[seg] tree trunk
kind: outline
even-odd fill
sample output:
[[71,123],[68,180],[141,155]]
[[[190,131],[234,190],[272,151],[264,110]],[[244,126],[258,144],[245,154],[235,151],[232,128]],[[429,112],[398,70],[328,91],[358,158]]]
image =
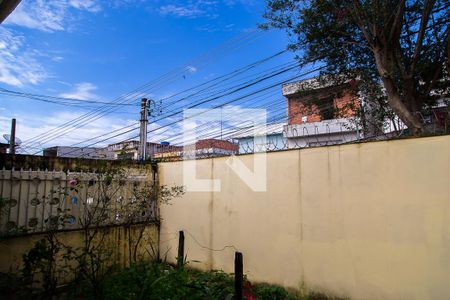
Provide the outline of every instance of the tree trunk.
[[403,102],[402,99],[397,90],[392,79],[390,78],[382,77],[383,84],[385,88],[389,103],[391,107],[397,115],[405,124],[411,131],[416,136],[421,134],[424,132],[424,128],[418,117],[413,114],[406,106]]
[[[421,134],[425,131],[423,126],[418,117],[414,115],[414,111],[409,110],[410,105],[406,105],[403,100],[413,100],[411,99],[403,99],[398,90],[392,77],[394,67],[394,56],[395,58],[394,50],[386,46],[381,48],[373,49],[376,65],[386,91],[386,92],[390,106],[397,115],[410,130],[416,136]],[[414,106],[414,102],[410,104]]]

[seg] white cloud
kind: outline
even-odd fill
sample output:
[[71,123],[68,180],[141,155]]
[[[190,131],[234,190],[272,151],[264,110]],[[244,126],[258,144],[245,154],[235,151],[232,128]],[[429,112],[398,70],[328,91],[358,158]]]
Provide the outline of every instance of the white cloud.
[[160,7],[160,13],[163,15],[171,15],[179,17],[195,18],[199,16],[204,14],[205,12],[197,7],[192,5],[184,6],[170,5],[167,5]]
[[56,62],[61,62],[64,58],[61,56],[53,56],[51,59]]
[[163,15],[188,18],[195,18],[199,17],[204,16],[211,18],[217,17],[217,15],[213,13],[216,9],[218,3],[217,1],[201,0],[195,1],[190,1],[189,0],[187,4],[186,1],[175,4],[162,5],[159,9],[160,14]]
[[249,9],[255,5],[258,2],[254,0],[224,0],[220,1],[214,0],[190,0],[186,1],[176,0],[172,0],[170,4],[163,5],[159,7],[159,14],[166,16],[171,16],[183,18],[189,18],[191,19],[201,17],[206,17],[210,19],[214,19],[218,17],[219,9],[219,3],[223,3],[229,7],[233,7],[239,4]]
[[57,83],[67,86],[72,87],[73,85],[72,84],[65,81],[59,80],[55,82],[57,82]]
[[72,9],[94,13],[100,11],[101,7],[97,0],[38,0],[34,1],[22,1],[19,5],[8,18],[4,24],[12,24],[25,27],[49,32],[66,30],[69,25],[71,19],[72,19],[68,11]]
[[170,140],[171,137],[173,137],[174,133],[178,133],[177,134],[181,133],[181,126],[177,124],[174,124],[169,127],[162,127],[162,124],[153,123],[149,123],[148,127],[148,131],[151,133],[148,138],[148,142],[152,142],[161,143],[159,142]]
[[97,86],[91,83],[87,82],[83,82],[75,85],[75,88],[71,91],[66,93],[62,93],[59,95],[60,97],[77,99],[84,100],[95,100],[100,98],[97,95],[92,92],[96,90],[97,90]]
[[[101,138],[88,142],[88,144],[113,136],[108,134],[123,127],[137,123],[137,120],[116,118],[112,116],[109,116],[90,122],[87,126],[78,128],[74,126],[70,126],[65,129],[66,134],[51,141],[45,142],[42,144],[33,144],[33,148],[29,147],[24,147],[28,152],[33,153],[43,148],[58,145],[69,146],[86,140],[93,137],[102,136]],[[15,117],[17,120],[17,135],[22,141],[26,141],[40,134],[42,134],[76,117],[81,116],[82,112],[66,111],[62,111],[42,117],[42,115],[27,113],[21,113],[13,115],[0,114],[0,134],[9,133],[11,118]],[[119,136],[107,141],[94,145],[94,147],[106,146],[107,144],[117,142],[131,137],[139,133],[137,130],[129,133]],[[126,128],[122,131],[117,133],[126,131]]]
[[239,4],[242,6],[247,7],[251,7],[255,6],[258,2],[257,0],[223,0],[224,4],[231,7],[235,6]]
[[71,6],[77,9],[84,10],[94,13],[100,11],[101,9],[101,7],[99,3],[98,4],[96,0],[70,0],[69,3]]
[[[41,58],[49,59],[55,62],[61,62],[64,58],[56,53],[43,52],[36,49],[32,49],[28,48],[25,37],[14,30],[2,26],[0,29],[0,82],[14,86],[23,86],[27,84],[37,84],[49,77],[41,62]],[[99,0],[36,0],[34,1],[22,1],[19,5],[7,19],[5,24],[13,25],[35,29],[48,32],[61,31],[65,30],[73,26],[71,21],[75,19],[73,12],[78,11],[85,11],[91,13],[98,12],[101,8]]]
[[111,7],[116,8],[132,5],[138,5],[147,1],[145,0],[109,0],[108,3]]
[[9,30],[3,27],[0,27],[0,82],[14,86],[22,86],[25,84],[37,84],[49,76],[36,59],[36,55],[33,51],[29,51],[25,48],[24,41],[24,37],[17,34],[17,32]]
[[220,24],[217,22],[209,24],[208,24],[195,28],[199,31],[202,31],[210,33],[221,32],[229,32],[235,30],[235,24],[232,23],[224,25]]
[[198,71],[198,69],[196,67],[192,66],[187,66],[187,71],[191,73],[194,73]]

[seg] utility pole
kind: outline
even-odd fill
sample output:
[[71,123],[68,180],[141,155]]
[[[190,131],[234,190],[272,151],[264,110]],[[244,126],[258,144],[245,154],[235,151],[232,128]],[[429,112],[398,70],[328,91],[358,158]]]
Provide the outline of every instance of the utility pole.
[[140,131],[140,139],[139,154],[139,158],[142,162],[148,157],[153,158],[154,153],[154,149],[153,145],[149,150],[147,144],[147,132],[148,118],[151,117],[162,114],[162,103],[161,99],[158,104],[155,100],[143,98],[141,102],[141,108]]
[[9,153],[11,154],[15,154],[15,139],[16,127],[16,120],[14,117],[12,120],[11,127],[10,144],[10,148]]
[[139,158],[142,162],[143,161],[147,158],[147,136],[148,114],[148,107],[147,102],[149,101],[145,98],[144,97],[141,101],[141,108],[140,129],[140,135],[139,154]]

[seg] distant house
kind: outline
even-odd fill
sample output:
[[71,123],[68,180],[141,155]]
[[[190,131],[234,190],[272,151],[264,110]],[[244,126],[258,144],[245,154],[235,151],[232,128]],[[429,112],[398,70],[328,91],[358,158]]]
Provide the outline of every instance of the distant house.
[[139,157],[138,151],[139,147],[139,141],[131,140],[133,141],[127,141],[111,144],[107,146],[108,150],[113,153],[113,159],[132,159],[137,160]]
[[[139,160],[139,148],[140,142],[136,140],[132,140],[130,141],[126,141],[108,145],[108,150],[113,153],[115,159],[126,159]],[[164,142],[160,143],[147,142],[147,157],[153,156],[154,158],[158,153],[168,151],[176,151],[177,147]]]
[[172,146],[172,149],[166,149],[155,153],[155,158],[160,159],[174,159],[193,158],[197,158],[214,157],[228,155],[238,154],[239,150],[239,144],[231,142],[217,139],[204,139],[196,142],[196,143],[184,146]]
[[99,159],[113,159],[113,154],[106,148],[81,147],[57,146],[53,146],[55,147],[50,147],[43,150],[43,155],[49,157],[61,157],[76,158]]
[[171,145],[171,146],[161,150],[154,154],[154,158],[157,159],[177,159],[175,158],[181,159],[181,158],[183,155],[183,146],[177,146]]
[[192,151],[195,151],[195,157],[201,158],[202,157],[210,157],[228,155],[238,154],[239,150],[239,145],[235,143],[223,140],[215,139],[205,139],[197,141],[193,146],[192,144],[184,149],[191,152],[184,154],[193,155]]
[[314,78],[283,85],[282,92],[287,99],[288,117],[288,121],[284,128],[284,137],[287,139],[289,147],[307,147],[314,146],[333,145],[356,140],[360,137],[360,133],[355,123],[358,109],[360,105],[360,100],[356,94],[354,87],[356,81],[349,81],[343,84],[337,85],[320,83],[318,79]]
[[229,137],[233,140],[236,141],[239,146],[239,154],[242,154],[255,152],[268,151],[281,150],[287,148],[287,139],[284,137],[283,132],[285,123],[274,123],[272,124],[262,125],[258,125],[240,129],[238,130]]

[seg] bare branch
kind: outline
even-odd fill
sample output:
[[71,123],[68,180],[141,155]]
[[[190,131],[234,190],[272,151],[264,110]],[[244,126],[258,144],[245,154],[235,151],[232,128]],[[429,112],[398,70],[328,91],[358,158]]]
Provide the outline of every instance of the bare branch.
[[447,42],[447,76],[450,76],[450,26],[448,26],[447,29],[447,38],[446,36]]
[[[359,0],[353,0],[353,6],[354,10],[350,9],[349,10],[356,23],[364,35],[369,44],[373,49],[374,45],[374,36],[373,32],[369,32],[366,27],[364,21],[359,16],[364,14],[360,3]],[[369,20],[366,19],[366,23],[370,23]]]
[[[391,26],[391,30],[389,35],[388,37],[388,41],[392,41],[394,38],[397,39],[401,32],[402,21],[406,6],[406,0],[401,0],[398,6],[397,10],[395,14],[395,18]],[[389,20],[388,25],[390,22]]]
[[422,46],[425,33],[430,16],[433,7],[435,3],[435,0],[425,0],[424,7],[422,13],[421,22],[415,49],[410,70],[410,72],[411,76],[414,72],[420,53]]

